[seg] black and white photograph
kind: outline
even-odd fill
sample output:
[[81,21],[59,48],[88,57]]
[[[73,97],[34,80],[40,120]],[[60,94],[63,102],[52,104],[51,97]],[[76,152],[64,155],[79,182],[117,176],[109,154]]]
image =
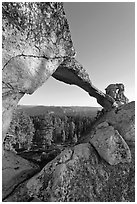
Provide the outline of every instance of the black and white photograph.
[[2,1],[2,62],[2,145],[2,202],[135,202],[135,2],[130,1],[126,2],[91,2],[49,2],[45,1],[39,2],[17,1],[8,2]]

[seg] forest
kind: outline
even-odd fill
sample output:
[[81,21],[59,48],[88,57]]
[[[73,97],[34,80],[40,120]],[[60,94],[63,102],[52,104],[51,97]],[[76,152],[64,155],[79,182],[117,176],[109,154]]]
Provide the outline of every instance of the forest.
[[24,158],[41,162],[41,161],[46,158],[50,159],[48,154],[56,156],[61,151],[63,147],[70,145],[74,145],[79,143],[80,139],[90,132],[96,118],[101,111],[97,108],[93,108],[87,107],[88,108],[72,107],[36,107],[32,108],[28,107],[23,107],[19,106],[13,115],[12,121],[4,142],[4,146],[6,150],[11,150],[24,157]]

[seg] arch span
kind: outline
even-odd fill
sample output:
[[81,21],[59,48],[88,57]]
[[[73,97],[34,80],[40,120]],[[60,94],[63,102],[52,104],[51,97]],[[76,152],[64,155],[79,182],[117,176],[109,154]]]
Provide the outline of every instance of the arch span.
[[68,58],[63,61],[52,75],[54,78],[65,83],[72,85],[76,85],[83,89],[84,90],[91,96],[96,98],[98,103],[107,110],[110,110],[115,102],[113,98],[105,94],[93,85],[88,74],[81,64],[74,58]]

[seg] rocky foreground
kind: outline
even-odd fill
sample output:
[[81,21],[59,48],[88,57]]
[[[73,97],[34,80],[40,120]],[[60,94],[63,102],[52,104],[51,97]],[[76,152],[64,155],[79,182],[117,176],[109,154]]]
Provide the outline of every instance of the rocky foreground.
[[[87,202],[134,202],[135,200],[135,129],[134,125],[135,119],[135,103],[131,102],[118,108],[116,108],[109,112],[107,112],[97,120],[90,134],[85,137],[81,143],[71,147],[67,147],[54,159],[47,164],[40,170],[37,166],[32,164],[16,155],[15,154],[16,160],[14,163],[12,154],[5,155],[5,159],[7,163],[3,162],[3,175],[6,180],[4,180],[3,197],[3,201],[12,202],[40,201],[53,202]],[[11,173],[8,173],[9,169]]]

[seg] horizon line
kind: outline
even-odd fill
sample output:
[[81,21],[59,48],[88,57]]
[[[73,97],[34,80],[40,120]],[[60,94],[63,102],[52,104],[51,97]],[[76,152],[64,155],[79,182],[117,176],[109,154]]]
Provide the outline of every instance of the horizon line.
[[101,106],[90,106],[84,105],[86,106],[80,105],[51,105],[37,104],[34,105],[30,104],[18,104],[18,106],[40,106],[53,107],[91,107],[100,108],[104,108]]

